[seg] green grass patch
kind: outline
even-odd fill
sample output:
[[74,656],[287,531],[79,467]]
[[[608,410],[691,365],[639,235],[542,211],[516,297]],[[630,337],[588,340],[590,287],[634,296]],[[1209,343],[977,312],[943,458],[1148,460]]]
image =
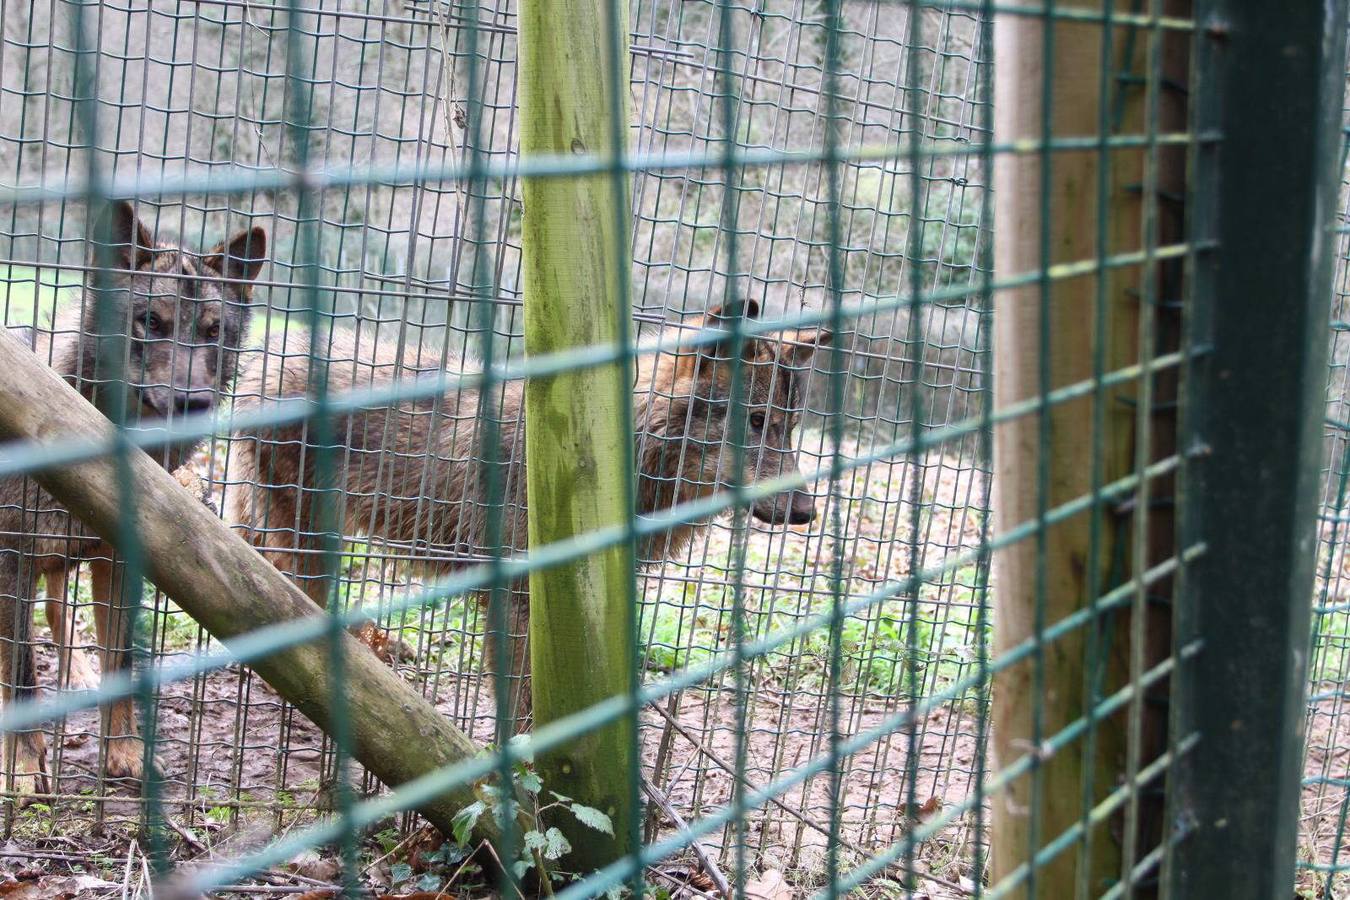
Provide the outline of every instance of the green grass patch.
[[[920,586],[917,603],[900,598],[885,599],[856,615],[846,617],[840,631],[841,685],[845,690],[890,696],[908,694],[911,667],[922,694],[959,680],[976,658],[978,649],[977,571],[969,564]],[[728,546],[710,547],[701,567],[701,581],[670,579],[646,592],[641,633],[647,669],[665,673],[701,664],[732,647],[733,580]],[[743,596],[748,641],[762,639],[791,630],[805,619],[828,616],[833,604],[830,569],[810,566],[799,543],[769,546],[754,540],[747,549]],[[819,690],[828,678],[833,651],[829,626],[823,625],[763,656],[755,665],[755,678],[780,684],[784,690]],[[842,584],[846,604],[874,593],[877,583],[854,575]]]
[[77,273],[47,268],[39,270],[32,267],[12,265],[0,267],[0,306],[5,324],[11,326],[49,325],[58,306],[78,299],[81,280]]

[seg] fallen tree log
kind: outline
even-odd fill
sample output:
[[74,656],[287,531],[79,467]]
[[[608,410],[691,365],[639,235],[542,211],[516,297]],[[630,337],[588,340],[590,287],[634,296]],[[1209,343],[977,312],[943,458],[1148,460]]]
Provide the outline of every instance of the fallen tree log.
[[[124,536],[118,533],[125,496],[135,496],[135,525],[148,577],[214,637],[224,641],[302,618],[326,615],[317,605],[202,504],[194,501],[174,477],[140,450],[130,451],[130,484],[120,484],[112,455],[36,472],[31,476],[103,539],[117,548]],[[356,639],[342,631],[345,670],[341,695],[346,704],[351,755],[391,788],[476,755],[481,749]],[[18,340],[0,329],[0,438],[53,446],[68,442],[112,441],[116,429],[100,412]],[[329,678],[328,636],[281,649],[251,664],[274,690],[323,730],[331,733],[333,686]],[[449,837],[454,815],[477,799],[470,784],[452,788],[417,809],[439,830]],[[496,842],[493,816],[481,816],[475,836]]]

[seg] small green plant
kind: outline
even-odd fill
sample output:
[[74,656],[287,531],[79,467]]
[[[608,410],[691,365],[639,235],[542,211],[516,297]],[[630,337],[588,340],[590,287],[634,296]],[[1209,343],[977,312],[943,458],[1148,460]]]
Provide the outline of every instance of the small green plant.
[[377,832],[373,837],[380,848],[382,853],[387,854],[394,852],[400,842],[400,833],[397,828],[391,827],[387,827]]
[[434,851],[422,855],[420,864],[430,867],[433,871],[425,871],[418,875],[411,864],[407,862],[396,863],[390,867],[390,887],[397,888],[410,886],[419,892],[438,893],[447,888],[447,879],[443,872],[463,862],[470,855],[467,847],[447,841]]
[[[549,870],[548,863],[556,862],[572,850],[570,843],[559,828],[547,824],[547,814],[564,809],[586,827],[613,836],[613,822],[606,813],[553,791],[547,791],[549,801],[540,800],[545,793],[543,780],[534,767],[528,735],[517,735],[509,741],[517,757],[512,772],[511,796],[516,802],[508,804],[498,784],[488,779],[475,786],[475,793],[479,799],[460,810],[452,821],[453,836],[459,847],[467,849],[473,829],[485,813],[492,815],[499,828],[504,827],[507,805],[515,806],[516,822],[521,831],[522,840],[519,855],[511,864],[514,875],[520,879],[533,868],[541,875],[549,873],[544,881],[546,890],[552,890],[548,880],[561,884],[576,874]],[[491,754],[494,748],[490,745],[483,752]]]

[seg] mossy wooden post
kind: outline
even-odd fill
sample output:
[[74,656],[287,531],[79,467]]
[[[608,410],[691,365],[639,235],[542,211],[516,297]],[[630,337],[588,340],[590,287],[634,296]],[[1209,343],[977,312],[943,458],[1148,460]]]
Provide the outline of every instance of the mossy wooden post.
[[[1031,855],[1084,819],[1085,784],[1094,805],[1119,786],[1126,773],[1129,708],[1097,720],[1090,743],[1083,736],[1048,756],[1043,742],[1083,716],[1092,704],[1088,667],[1099,661],[1098,700],[1129,683],[1131,648],[1140,647],[1149,666],[1170,652],[1170,614],[1165,606],[1170,584],[1149,585],[1147,600],[1156,608],[1132,623],[1129,607],[1115,609],[1043,646],[1043,689],[1038,692],[1033,660],[1018,663],[997,675],[993,695],[994,764],[1002,769],[1034,753],[1039,772],[1021,776],[993,795],[992,881],[1023,875]],[[1168,292],[1154,307],[1152,355],[1176,349],[1180,261],[1095,267],[1073,276],[1052,271],[1047,300],[1039,281],[996,294],[994,400],[998,409],[1042,395],[1042,316],[1049,316],[1049,390],[1083,382],[1141,361],[1141,299]],[[1151,114],[1160,133],[1186,129],[1185,91],[1162,90],[1150,114],[1143,86],[1122,87],[1117,73],[1150,71],[1149,37],[1116,27],[1104,76],[1102,24],[1057,20],[1051,59],[1046,59],[1043,18],[1000,15],[995,22],[995,142],[1042,141],[1043,93],[1048,72],[1053,138],[1095,138],[1103,132],[1145,135]],[[1042,183],[1044,156],[1038,149],[999,154],[995,161],[995,268],[1001,280],[1035,271],[1065,263],[1092,263],[1104,255],[1139,253],[1145,248],[1146,147],[1051,151],[1049,183]],[[1051,407],[1047,442],[1039,413],[1024,414],[995,428],[996,532],[1001,534],[1038,518],[1042,448],[1046,455],[1045,509],[1093,494],[1094,436],[1100,427],[1096,483],[1102,486],[1136,473],[1142,436],[1137,400],[1150,397],[1145,457],[1152,461],[1175,453],[1175,375],[1153,376],[1147,393],[1140,378],[1122,382],[1093,394]],[[1165,504],[1116,505],[1131,494],[1102,502],[1094,559],[1090,510],[1045,527],[1043,573],[1037,538],[1028,537],[995,554],[994,653],[1001,655],[1034,636],[1041,602],[1044,626],[1054,625],[1130,578],[1141,545],[1150,564],[1173,555],[1173,526]],[[1081,882],[1094,897],[1122,877],[1123,826],[1118,816],[1100,824],[1036,870],[1034,897],[1076,897]],[[1158,196],[1184,196],[1184,149],[1161,149],[1152,172]],[[1166,706],[1139,715],[1142,764],[1156,758],[1165,736]],[[1158,207],[1152,227],[1154,245],[1182,240],[1180,208]],[[1189,75],[1186,47],[1167,38],[1161,55],[1165,76],[1184,86]],[[1161,809],[1141,803],[1136,830],[1145,854],[1156,844]],[[1151,497],[1172,493],[1172,478],[1159,476],[1146,485]],[[1133,547],[1136,515],[1147,515],[1147,543]],[[1168,0],[1169,14],[1184,15],[1190,0]],[[1010,896],[1031,897],[1025,881]],[[1031,810],[1039,810],[1033,836]]]
[[[526,352],[533,355],[615,343],[621,335],[616,306],[623,301],[630,263],[625,247],[629,223],[615,212],[628,209],[627,191],[611,173],[524,179],[523,257]],[[629,401],[631,366],[619,363],[530,380],[526,392],[526,440],[530,546],[535,548],[629,520],[625,485],[634,442],[621,407]],[[617,133],[626,138],[628,122],[611,117],[612,90],[624,92],[618,108],[628,110],[626,3],[607,0],[522,0],[519,9],[519,93],[522,155],[609,156]],[[630,581],[635,560],[623,545],[530,576],[530,636],[534,718],[537,727],[627,691],[630,677]],[[628,849],[629,788],[635,765],[628,725],[623,720],[577,738],[539,760],[545,787],[609,813],[617,838],[580,826],[568,815],[557,818],[574,847],[563,866],[583,872],[614,860]],[[608,53],[611,28],[622,34],[622,71],[612,71]],[[621,21],[611,21],[610,7],[618,8]]]

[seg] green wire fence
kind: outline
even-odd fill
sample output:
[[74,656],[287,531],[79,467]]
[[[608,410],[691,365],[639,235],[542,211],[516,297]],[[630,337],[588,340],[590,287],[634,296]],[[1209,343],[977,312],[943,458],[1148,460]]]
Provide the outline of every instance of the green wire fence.
[[[89,890],[153,896],[555,894],[559,896],[1287,896],[1291,882],[1332,897],[1346,864],[1340,570],[1345,484],[1341,264],[1332,316],[1330,408],[1319,412],[1330,258],[1331,196],[1345,79],[1344,8],[1277,10],[1231,0],[1046,3],[741,0],[86,3],[5,4],[0,19],[0,239],[5,337],[0,356],[0,680],[6,684],[2,872],[51,892],[77,873]],[[111,433],[36,368],[31,350],[99,406]],[[1315,475],[1323,480],[1312,637],[1308,642]],[[216,516],[266,556],[228,539]]]

